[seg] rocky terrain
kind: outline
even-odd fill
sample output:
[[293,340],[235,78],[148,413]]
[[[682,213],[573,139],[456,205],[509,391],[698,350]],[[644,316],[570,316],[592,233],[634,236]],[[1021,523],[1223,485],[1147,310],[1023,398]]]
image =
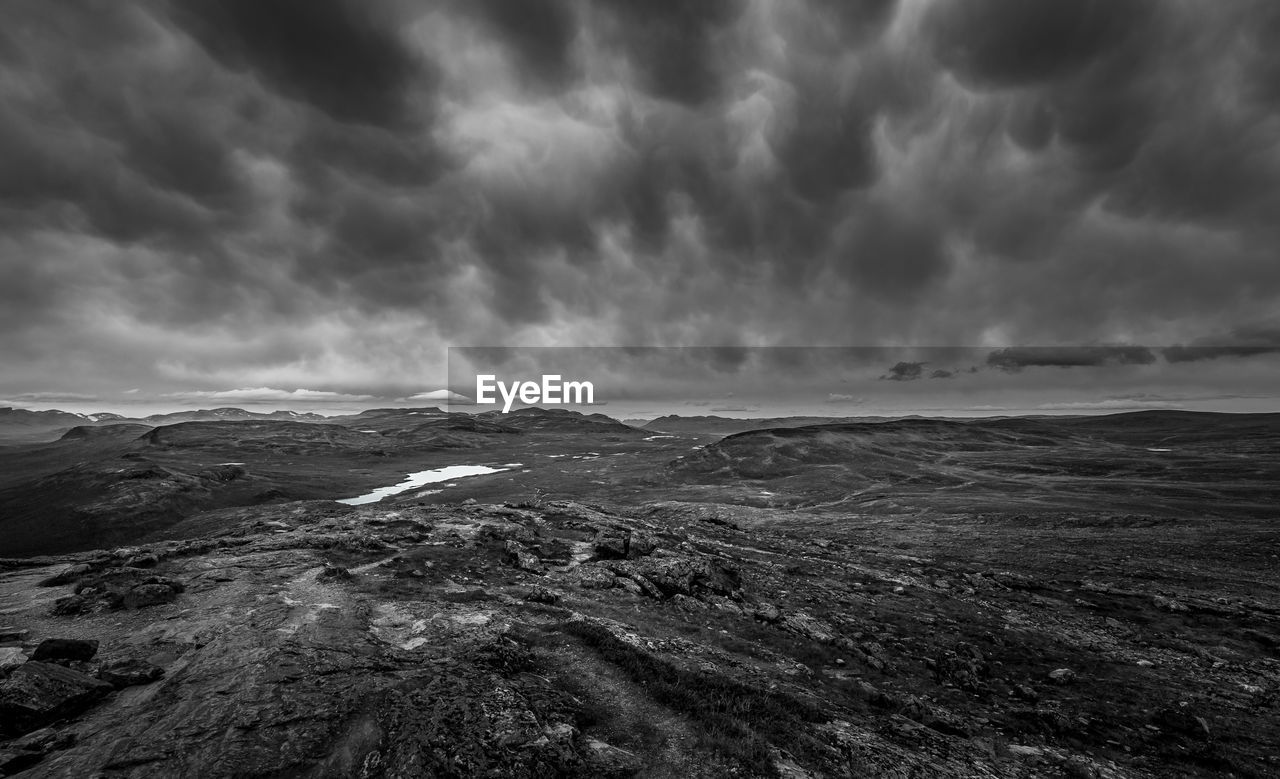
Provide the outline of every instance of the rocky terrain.
[[132,422],[74,426],[53,442],[0,447],[0,548],[12,556],[77,550],[135,542],[196,513],[229,507],[259,505],[291,500],[351,496],[393,481],[428,458],[445,464],[474,457],[491,458],[501,449],[505,459],[545,446],[576,451],[587,440],[646,443],[642,432],[603,417],[564,411],[537,411],[512,414],[509,424],[490,415],[445,414],[433,409],[381,409],[323,422],[313,420],[238,418],[210,421],[181,421],[154,427]]
[[[519,454],[531,467],[468,480],[439,494],[412,494],[357,508],[323,500],[286,500],[192,512],[129,545],[0,561],[0,774],[39,777],[295,776],[992,777],[1265,777],[1280,774],[1280,529],[1266,507],[1277,441],[1265,420],[1124,416],[1096,422],[991,422],[971,429],[905,421],[878,430],[821,428],[748,434],[718,443],[532,432],[495,434],[491,457]],[[834,480],[846,492],[837,500],[801,496]],[[979,484],[956,487],[957,473]]]

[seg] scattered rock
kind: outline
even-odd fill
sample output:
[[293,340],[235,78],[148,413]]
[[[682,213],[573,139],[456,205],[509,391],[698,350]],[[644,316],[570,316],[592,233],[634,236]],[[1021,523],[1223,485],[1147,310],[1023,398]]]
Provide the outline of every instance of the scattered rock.
[[90,602],[85,598],[79,595],[69,595],[57,599],[50,610],[50,614],[57,616],[72,616],[82,614],[90,610]]
[[53,664],[31,660],[17,668],[0,685],[0,736],[25,733],[56,719],[77,713],[90,705],[112,689],[111,685],[74,670]]
[[607,589],[615,587],[617,583],[617,578],[611,571],[592,565],[581,565],[575,571],[575,577],[578,585],[585,589]]
[[75,731],[57,730],[51,727],[46,727],[27,734],[11,742],[10,746],[17,749],[34,751],[44,753],[67,748],[75,744],[78,739],[78,735]]
[[75,594],[88,601],[85,611],[98,609],[113,610],[143,608],[147,606],[171,602],[184,590],[183,585],[173,579],[153,574],[138,568],[122,567],[108,569],[80,579],[75,586]]
[[45,587],[61,586],[73,583],[81,577],[87,574],[92,570],[90,565],[83,563],[68,566],[57,573],[39,582],[38,586]]
[[757,606],[753,613],[754,618],[771,624],[775,624],[781,621],[783,617],[781,610],[775,604],[763,603]]
[[1177,600],[1157,595],[1152,598],[1152,604],[1158,609],[1172,613],[1178,613],[1187,612],[1188,608]]
[[125,561],[125,567],[138,568],[152,568],[159,564],[159,558],[154,554],[148,554],[131,557]]
[[326,564],[323,569],[317,574],[316,579],[321,582],[350,580],[354,577],[349,570],[343,567],[331,564]]
[[1036,746],[1009,744],[1006,750],[1013,756],[1025,758],[1033,758],[1042,756],[1045,753],[1043,749]]
[[30,632],[25,629],[20,629],[10,626],[0,627],[0,642],[23,641]]
[[169,584],[152,583],[137,586],[133,588],[124,596],[123,603],[124,607],[130,609],[138,609],[172,602],[176,599],[178,592]]
[[89,640],[57,638],[43,640],[38,646],[32,656],[32,661],[45,662],[74,661],[87,661],[92,659],[98,651],[99,642],[95,640]]
[[28,660],[21,647],[0,647],[0,677],[4,677]]
[[525,594],[524,599],[529,602],[553,605],[559,602],[560,596],[556,593],[548,589],[541,587],[533,587]]
[[617,778],[634,776],[643,766],[642,761],[633,753],[589,737],[584,745],[584,757],[596,776]]
[[135,659],[119,659],[102,665],[98,671],[97,675],[99,679],[110,684],[117,689],[138,685],[148,684],[159,679],[164,676],[164,669],[143,660]]
[[642,596],[646,593],[639,583],[633,579],[626,577],[618,577],[615,584],[622,589],[626,590],[635,595]]
[[517,568],[532,573],[540,574],[544,572],[544,568],[539,557],[518,541],[507,540],[504,547],[508,563]]
[[835,635],[831,628],[821,621],[803,612],[787,615],[782,621],[782,626],[789,631],[821,643],[830,643],[835,639]]
[[636,561],[637,572],[654,585],[666,598],[677,594],[694,595],[704,591],[727,595],[736,592],[740,585],[740,577],[737,571],[720,561],[712,558],[694,558],[672,555],[646,557]]
[[934,665],[934,676],[939,683],[951,685],[961,689],[973,692],[981,690],[985,679],[990,675],[990,670],[981,651],[970,643],[960,642],[935,660]]
[[598,560],[625,559],[627,555],[627,537],[623,532],[610,529],[599,530],[593,544],[593,550],[594,558]]
[[1077,676],[1076,672],[1068,668],[1060,668],[1050,672],[1048,676],[1055,684],[1062,685],[1068,685],[1072,683],[1076,680]]
[[19,749],[11,747],[0,748],[0,776],[8,776],[22,772],[37,765],[44,757],[44,753],[38,751]]
[[642,531],[633,531],[628,538],[627,551],[627,556],[630,560],[648,556],[657,550],[658,546],[656,540],[649,534]]

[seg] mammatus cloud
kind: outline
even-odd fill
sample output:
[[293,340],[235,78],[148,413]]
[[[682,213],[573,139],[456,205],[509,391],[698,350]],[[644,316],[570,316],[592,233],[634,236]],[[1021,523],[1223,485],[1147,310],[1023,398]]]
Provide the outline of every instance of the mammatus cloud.
[[[75,393],[184,392],[211,386],[315,387],[340,394],[406,397],[428,378],[443,385],[447,344],[728,345],[810,344],[1015,346],[1096,343],[1195,344],[1214,332],[1241,337],[1210,345],[1223,356],[1258,354],[1241,329],[1273,314],[1279,302],[1280,160],[1280,51],[1272,44],[1280,12],[1271,0],[1207,3],[1100,0],[752,0],[569,1],[223,0],[86,4],[14,0],[0,38],[0,303],[5,394],[48,391],[76,375]],[[995,368],[1038,367],[1014,353]],[[1187,351],[1167,350],[1166,362],[1204,360]]]

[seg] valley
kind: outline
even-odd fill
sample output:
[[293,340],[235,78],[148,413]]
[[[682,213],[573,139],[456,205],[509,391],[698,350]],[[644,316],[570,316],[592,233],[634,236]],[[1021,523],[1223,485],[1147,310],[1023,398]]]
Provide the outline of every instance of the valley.
[[[203,775],[387,776],[904,777],[1266,777],[1280,770],[1280,524],[1280,416],[1153,412],[1110,416],[973,420],[899,419],[743,430],[724,435],[669,422],[636,428],[600,416],[541,410],[449,417],[426,410],[368,412],[357,421],[202,420],[155,426],[120,422],[0,450],[0,720],[0,775],[172,776],[200,768]],[[41,646],[60,638],[98,642],[72,658]],[[387,491],[424,472],[442,479]]]

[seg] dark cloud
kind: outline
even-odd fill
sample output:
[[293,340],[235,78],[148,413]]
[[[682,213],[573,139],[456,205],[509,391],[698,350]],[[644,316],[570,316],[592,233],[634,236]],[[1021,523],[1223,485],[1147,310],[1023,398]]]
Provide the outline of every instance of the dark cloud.
[[616,35],[634,65],[642,73],[644,86],[656,97],[690,105],[696,105],[719,96],[724,89],[727,76],[723,61],[716,56],[714,36],[739,15],[743,7],[743,0],[598,0],[597,5],[616,14]]
[[1016,347],[997,350],[990,353],[985,361],[987,366],[1010,372],[1016,372],[1025,368],[1040,367],[1071,368],[1096,367],[1107,365],[1148,365],[1156,362],[1156,356],[1149,348],[1137,346],[1089,346],[1085,347]]
[[896,298],[919,291],[948,268],[947,247],[941,230],[922,213],[898,207],[869,203],[859,211],[840,250],[842,262],[841,267],[857,284],[879,295]]
[[1280,353],[1280,327],[1252,325],[1237,328],[1223,336],[1204,338],[1190,344],[1171,347],[1162,350],[1162,356],[1171,363],[1188,363],[1225,358],[1245,358]]
[[460,9],[476,12],[516,53],[521,67],[539,79],[558,85],[571,76],[573,69],[571,48],[578,29],[572,3],[567,0],[524,0],[515,3],[504,0],[463,0],[459,5]]
[[216,57],[233,68],[250,70],[283,95],[306,102],[337,119],[385,125],[397,124],[405,119],[407,90],[422,76],[423,63],[411,56],[392,26],[375,12],[377,4],[338,0],[194,0],[175,4],[175,17]]
[[1130,41],[1143,35],[1151,12],[1152,0],[973,0],[968,3],[935,3],[930,21],[937,55],[943,64],[980,87],[1024,86],[1070,78],[1123,48]]
[[888,373],[880,377],[882,380],[901,381],[914,381],[922,378],[923,374],[924,363],[918,362],[904,362],[899,362],[889,369]]
[[[1263,355],[1276,344],[1242,326],[1268,318],[1280,303],[1278,138],[1280,13],[1266,0],[1214,4],[1065,0],[746,2],[742,0],[443,0],[426,4],[389,0],[239,0],[76,4],[15,0],[0,31],[0,308],[7,373],[56,376],[52,355],[65,355],[91,383],[166,384],[171,391],[282,385],[363,395],[362,381],[405,395],[422,390],[421,371],[445,343],[964,345],[1119,343],[1187,344],[1154,354],[1140,347],[997,351],[990,359],[908,350],[874,364],[909,366],[886,377],[1021,382],[1035,378],[954,369],[1142,365],[1186,371],[1212,357]],[[751,366],[733,350],[699,356],[731,376]],[[779,374],[808,371],[798,352],[770,356]],[[922,382],[892,389],[915,392],[947,382]]]

